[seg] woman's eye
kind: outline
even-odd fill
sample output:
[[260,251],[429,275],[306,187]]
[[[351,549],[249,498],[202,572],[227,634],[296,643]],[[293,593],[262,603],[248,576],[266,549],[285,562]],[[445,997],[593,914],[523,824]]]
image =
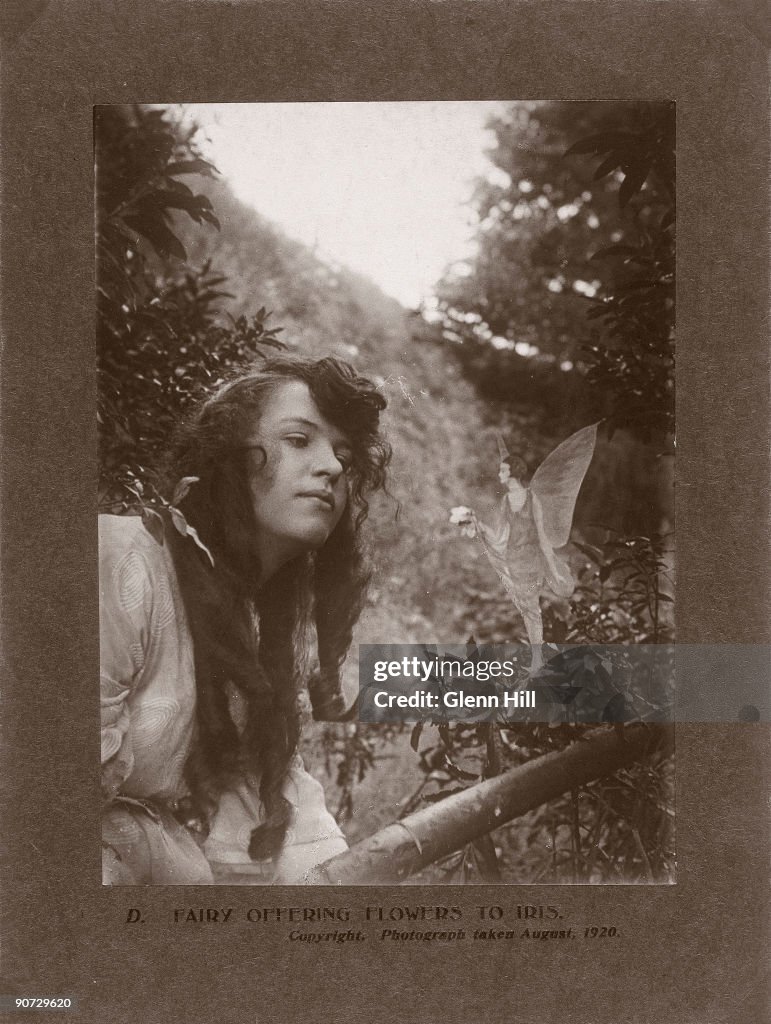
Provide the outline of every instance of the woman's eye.
[[350,453],[346,452],[335,452],[335,456],[337,460],[341,465],[344,471],[348,471],[352,465],[352,457]]
[[293,434],[287,436],[285,439],[293,446],[297,448],[305,448],[308,443],[308,437],[303,434]]

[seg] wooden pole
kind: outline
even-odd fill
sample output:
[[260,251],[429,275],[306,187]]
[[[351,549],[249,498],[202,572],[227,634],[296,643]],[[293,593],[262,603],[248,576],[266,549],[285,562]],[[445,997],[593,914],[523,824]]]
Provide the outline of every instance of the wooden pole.
[[400,884],[411,874],[461,848],[476,838],[573,788],[610,774],[655,752],[670,753],[673,746],[672,726],[634,724],[619,730],[597,729],[561,751],[552,752],[486,781],[393,823],[320,866],[315,881],[320,884],[346,885],[367,884]]

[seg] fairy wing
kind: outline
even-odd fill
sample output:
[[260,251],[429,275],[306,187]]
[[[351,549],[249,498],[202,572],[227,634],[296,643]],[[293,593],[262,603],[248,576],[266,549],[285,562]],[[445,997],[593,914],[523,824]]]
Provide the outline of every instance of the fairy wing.
[[544,518],[541,503],[537,496],[533,493],[532,498],[533,515],[540,543],[541,552],[545,561],[546,577],[549,586],[557,597],[567,598],[571,596],[575,587],[575,580],[566,560],[557,555],[552,547],[545,539]]
[[568,543],[578,493],[594,452],[598,424],[593,424],[574,433],[547,456],[535,472],[529,486],[533,499],[533,509],[540,540],[544,548],[560,548]]

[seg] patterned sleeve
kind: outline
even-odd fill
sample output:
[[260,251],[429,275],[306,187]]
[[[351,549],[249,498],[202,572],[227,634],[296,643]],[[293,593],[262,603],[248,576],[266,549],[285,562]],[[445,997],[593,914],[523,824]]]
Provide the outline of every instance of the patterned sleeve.
[[104,800],[112,799],[132,770],[134,762],[130,731],[130,714],[127,698],[140,677],[144,664],[153,600],[150,568],[137,540],[141,522],[125,517],[99,516],[100,634],[100,685],[102,793]]

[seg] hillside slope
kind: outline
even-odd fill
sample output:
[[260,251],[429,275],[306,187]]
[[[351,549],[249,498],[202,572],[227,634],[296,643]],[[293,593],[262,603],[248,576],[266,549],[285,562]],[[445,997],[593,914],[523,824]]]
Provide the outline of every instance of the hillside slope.
[[439,348],[412,336],[407,311],[368,280],[344,268],[330,266],[234,198],[225,184],[202,179],[200,185],[210,196],[223,227],[220,232],[179,225],[192,266],[208,261],[227,277],[227,288],[234,296],[222,308],[235,315],[253,312],[264,305],[272,312],[270,322],[284,326],[283,341],[310,355],[336,354],[353,362],[361,371],[377,379],[389,403],[383,424],[394,450],[389,497],[380,495],[371,503],[370,533],[376,570],[370,601],[356,636],[360,642],[400,642],[460,639],[452,634],[452,623],[462,616],[463,590],[469,579],[482,586],[495,584],[473,545],[462,539],[448,520],[450,507],[472,501],[481,507],[494,501],[496,443],[494,427],[487,421],[484,406],[455,365],[445,360]]
[[[225,276],[231,296],[222,309],[235,315],[253,312],[263,305],[273,312],[269,322],[283,326],[286,344],[310,355],[336,354],[352,361],[361,371],[377,379],[389,403],[383,422],[394,451],[389,497],[380,495],[372,502],[369,529],[376,569],[371,595],[356,636],[357,642],[463,642],[472,630],[479,639],[516,640],[523,635],[522,626],[476,541],[464,539],[449,522],[449,510],[456,505],[472,505],[482,512],[496,504],[498,495],[496,430],[504,431],[510,450],[521,454],[532,468],[564,438],[545,433],[538,410],[526,403],[494,407],[480,399],[444,347],[433,344],[428,331],[418,329],[415,317],[362,276],[326,262],[234,197],[225,182],[200,179],[200,187],[208,193],[223,227],[220,232],[179,224],[193,266],[209,261]],[[661,460],[656,452],[618,432],[612,443],[600,441],[577,506],[575,535],[598,541],[606,528],[626,531],[640,529],[640,519],[659,524],[671,496],[671,460]],[[348,683],[355,689],[355,664],[349,666]]]

